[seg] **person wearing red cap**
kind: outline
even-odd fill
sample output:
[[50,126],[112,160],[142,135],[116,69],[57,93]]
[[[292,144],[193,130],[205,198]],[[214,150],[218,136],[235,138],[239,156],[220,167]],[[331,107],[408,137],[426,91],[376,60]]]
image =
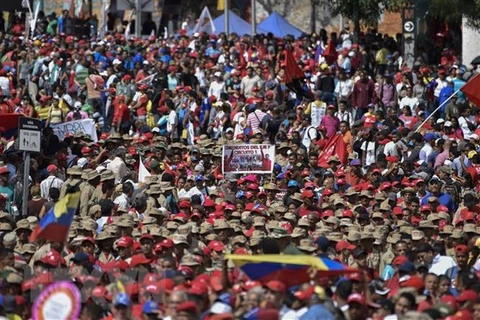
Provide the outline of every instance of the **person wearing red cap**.
[[335,246],[335,250],[338,256],[338,261],[342,262],[343,264],[347,265],[349,264],[349,260],[353,251],[354,249],[355,251],[356,246],[351,244],[346,240],[340,240]]
[[136,115],[138,119],[142,121],[146,121],[147,111],[148,104],[151,103],[147,93],[148,85],[144,84],[140,84],[137,88],[138,96],[137,100],[131,102],[130,108]]
[[122,94],[117,96],[114,102],[113,120],[112,121],[115,132],[122,134],[127,134],[129,131],[132,124],[130,118],[130,111],[126,103],[125,99],[125,95]]
[[265,294],[265,301],[280,312],[280,318],[285,319],[289,319],[296,316],[294,311],[286,306],[284,303],[285,294],[287,293],[287,289],[285,285],[281,281],[275,280],[271,280],[265,284],[266,293]]
[[[64,181],[57,177],[58,172],[58,168],[55,164],[50,164],[47,168],[46,170],[49,176],[44,180],[40,183],[41,197],[50,201],[51,201],[50,195],[50,191],[52,188],[56,188],[61,191],[62,186],[64,183]],[[0,169],[0,175],[1,173],[1,167]]]
[[120,262],[122,261],[127,262],[129,265],[131,261],[132,251],[133,241],[131,237],[127,236],[124,236],[117,240],[114,244],[117,250],[118,255],[116,259],[116,260]]

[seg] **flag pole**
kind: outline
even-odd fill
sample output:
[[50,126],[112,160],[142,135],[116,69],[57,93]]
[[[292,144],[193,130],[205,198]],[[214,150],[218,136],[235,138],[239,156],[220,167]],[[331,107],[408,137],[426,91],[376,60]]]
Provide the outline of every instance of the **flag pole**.
[[229,0],[224,0],[224,20],[225,26],[224,30],[227,37],[228,37],[229,33]]
[[256,32],[256,0],[251,0],[251,19],[252,33],[252,37],[255,36]]
[[422,122],[415,131],[416,133],[437,111],[441,109],[441,107],[447,103],[451,98],[459,92],[460,92],[462,88],[460,88],[453,93],[443,102]]

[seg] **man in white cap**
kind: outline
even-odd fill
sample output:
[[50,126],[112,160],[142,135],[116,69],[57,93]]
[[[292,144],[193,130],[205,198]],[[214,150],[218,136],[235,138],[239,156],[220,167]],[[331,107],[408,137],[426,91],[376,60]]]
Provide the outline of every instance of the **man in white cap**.
[[222,74],[220,71],[218,71],[214,73],[214,80],[210,85],[208,92],[208,96],[214,96],[218,98],[220,98],[221,93],[227,92],[226,91],[225,82],[223,81]]

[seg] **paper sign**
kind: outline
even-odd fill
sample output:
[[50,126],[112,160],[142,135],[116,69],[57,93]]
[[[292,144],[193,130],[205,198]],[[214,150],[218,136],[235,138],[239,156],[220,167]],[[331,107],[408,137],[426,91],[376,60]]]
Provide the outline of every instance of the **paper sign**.
[[223,150],[223,158],[222,163],[223,173],[272,173],[275,159],[275,145],[261,144],[240,144],[238,145],[224,145]]

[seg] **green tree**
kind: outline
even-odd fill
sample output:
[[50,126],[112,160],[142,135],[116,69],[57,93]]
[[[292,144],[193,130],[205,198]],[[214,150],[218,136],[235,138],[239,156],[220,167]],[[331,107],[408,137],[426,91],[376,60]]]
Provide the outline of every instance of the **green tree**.
[[353,21],[354,27],[354,41],[358,42],[361,24],[368,26],[376,26],[382,14],[386,11],[396,11],[405,6],[410,4],[413,0],[334,0],[329,3],[334,14],[339,14]]
[[433,17],[444,20],[447,22],[459,22],[463,17],[467,18],[467,23],[474,28],[480,30],[480,0],[458,0],[454,1],[446,0],[419,0],[419,6],[423,6],[427,8],[426,14]]

